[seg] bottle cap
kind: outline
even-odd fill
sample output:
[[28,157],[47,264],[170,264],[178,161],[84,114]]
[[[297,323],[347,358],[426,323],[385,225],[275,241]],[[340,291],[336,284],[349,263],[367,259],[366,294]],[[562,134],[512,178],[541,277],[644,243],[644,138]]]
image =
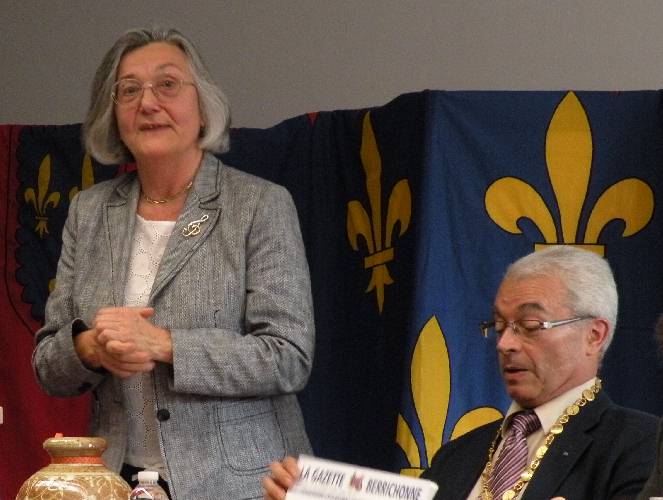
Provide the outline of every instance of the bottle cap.
[[147,470],[143,470],[138,472],[138,481],[141,482],[150,482],[157,483],[159,478],[159,473],[156,471]]

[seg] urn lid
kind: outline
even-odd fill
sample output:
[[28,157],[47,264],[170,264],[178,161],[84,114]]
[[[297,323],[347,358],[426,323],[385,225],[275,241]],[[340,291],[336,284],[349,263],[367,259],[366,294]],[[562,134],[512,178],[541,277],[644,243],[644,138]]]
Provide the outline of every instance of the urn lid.
[[107,447],[106,439],[99,437],[64,437],[61,433],[57,433],[54,437],[45,440],[42,447],[53,457],[91,457],[100,456]]

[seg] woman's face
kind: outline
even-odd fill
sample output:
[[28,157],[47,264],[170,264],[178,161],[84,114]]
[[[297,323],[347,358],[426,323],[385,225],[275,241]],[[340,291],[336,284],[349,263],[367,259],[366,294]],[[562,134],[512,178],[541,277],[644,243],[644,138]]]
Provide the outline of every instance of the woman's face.
[[[200,114],[197,88],[189,83],[193,80],[185,54],[176,46],[163,42],[155,42],[129,52],[122,57],[118,69],[117,78],[118,82],[130,79],[143,86],[142,92],[130,102],[120,102],[115,104],[115,112],[121,139],[139,164],[143,161],[160,160],[180,161],[188,157],[199,153],[198,140],[202,122]],[[176,81],[189,82],[182,85],[178,94],[173,97],[158,97],[149,85],[161,82],[170,85]]]

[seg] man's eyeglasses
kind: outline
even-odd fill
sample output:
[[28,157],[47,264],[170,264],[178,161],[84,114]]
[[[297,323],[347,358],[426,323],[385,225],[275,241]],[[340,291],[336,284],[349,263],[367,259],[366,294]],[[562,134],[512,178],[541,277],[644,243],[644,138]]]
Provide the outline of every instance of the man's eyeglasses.
[[524,338],[533,338],[535,333],[541,330],[546,330],[588,319],[593,319],[593,316],[581,316],[573,318],[561,320],[545,321],[534,319],[521,319],[513,321],[506,321],[502,319],[480,322],[480,328],[482,333],[485,338],[495,338],[500,339],[507,327],[510,327],[515,335]]
[[195,85],[195,82],[186,81],[170,76],[163,76],[152,82],[142,82],[136,79],[129,78],[121,79],[114,84],[111,95],[112,99],[116,104],[125,105],[137,102],[144,92],[145,88],[150,88],[157,99],[163,102],[172,100],[179,95],[184,85]]

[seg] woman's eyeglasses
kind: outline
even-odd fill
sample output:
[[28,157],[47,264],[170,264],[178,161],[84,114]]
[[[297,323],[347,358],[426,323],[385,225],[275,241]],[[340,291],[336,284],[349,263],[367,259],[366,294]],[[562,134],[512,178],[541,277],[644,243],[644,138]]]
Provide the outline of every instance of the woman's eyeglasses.
[[121,105],[131,104],[138,101],[142,96],[145,88],[150,88],[153,93],[158,100],[163,102],[175,99],[180,93],[184,85],[191,85],[195,86],[194,82],[186,81],[170,76],[165,76],[155,80],[154,82],[142,82],[136,79],[130,78],[121,79],[114,84],[111,95],[112,99],[116,104]]

